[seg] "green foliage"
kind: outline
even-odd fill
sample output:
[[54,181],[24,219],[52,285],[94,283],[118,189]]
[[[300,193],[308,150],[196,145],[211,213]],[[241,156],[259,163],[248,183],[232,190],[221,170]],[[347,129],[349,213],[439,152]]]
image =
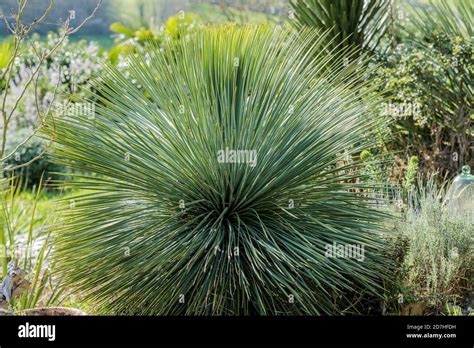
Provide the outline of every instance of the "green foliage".
[[162,27],[159,32],[154,32],[149,26],[148,28],[142,27],[133,29],[120,23],[113,23],[110,28],[114,32],[121,34],[118,38],[116,45],[110,50],[109,57],[110,61],[115,64],[119,63],[121,57],[125,57],[130,54],[140,52],[144,44],[153,41],[158,45],[164,45],[166,41],[173,40],[177,40],[193,31],[199,22],[199,20],[197,16],[191,13],[180,13],[176,15],[169,17]]
[[17,311],[42,306],[56,305],[60,303],[60,298],[62,291],[53,280],[50,266],[51,238],[51,226],[55,221],[52,213],[54,206],[45,199],[41,191],[41,181],[35,192],[24,192],[21,188],[21,181],[11,178],[3,182],[4,188],[1,193],[0,202],[0,217],[3,223],[0,232],[0,260],[2,268],[0,278],[6,277],[7,264],[12,263],[21,269],[24,277],[24,283],[23,292],[12,298],[8,310]]
[[472,308],[468,308],[468,312],[465,314],[463,312],[463,308],[458,305],[454,304],[446,303],[445,308],[445,312],[442,314],[449,316],[462,316],[464,315],[474,316],[474,311],[473,313]]
[[473,40],[474,32],[472,23],[474,23],[474,2],[470,0],[429,0],[429,6],[417,7],[408,7],[409,11],[410,25],[409,30],[416,36],[429,37],[436,33],[443,33],[452,37],[460,36],[463,40],[468,41]]
[[444,187],[438,189],[434,179],[430,178],[425,184],[421,184],[417,192],[413,193],[413,199],[403,222],[397,225],[397,229],[401,235],[406,237],[409,242],[409,250],[405,258],[404,266],[406,270],[405,284],[419,301],[425,301],[431,305],[441,308],[448,301],[454,301],[465,292],[472,291],[473,238],[474,234],[474,227],[472,223],[472,211],[468,215],[449,209],[443,205],[446,193]]
[[183,31],[192,31],[198,23],[198,17],[191,13],[186,13],[184,14],[179,14],[172,16],[168,18],[164,25],[164,34],[172,39],[178,39]]
[[459,316],[463,315],[462,310],[462,308],[456,305],[451,305],[447,303],[446,304],[445,309],[446,307],[446,315],[451,316]]
[[121,23],[115,22],[110,25],[110,30],[116,33],[121,34],[124,38],[129,39],[134,39],[138,41],[143,42],[150,40],[154,38],[154,34],[150,28],[144,28],[142,27],[135,30],[126,26]]
[[[366,184],[370,186],[363,191],[379,197],[383,197],[387,199],[393,199],[398,190],[397,188],[398,182],[393,182],[391,177],[395,155],[387,151],[381,146],[371,148],[370,150],[364,150],[359,154],[362,175],[360,179],[361,183]],[[378,185],[378,187],[374,190],[369,187],[373,185]],[[383,141],[378,141],[378,145],[383,144]]]
[[372,157],[371,153],[367,150],[363,150],[360,155],[360,160],[364,162],[368,160]]
[[[52,163],[47,153],[26,166],[17,169],[13,171],[7,171],[8,175],[12,175],[22,181],[22,184],[29,188],[39,185],[43,177],[46,184],[52,180],[65,179],[62,175],[56,173],[67,172],[67,167]],[[6,169],[31,162],[35,158],[42,154],[46,149],[48,142],[38,137],[34,136],[17,150],[14,155],[7,159],[4,163]],[[6,148],[6,152],[11,153],[21,143],[31,135],[33,131],[30,129],[22,129],[17,131],[9,137]]]
[[408,165],[406,170],[405,179],[403,183],[403,192],[405,199],[408,195],[408,192],[412,189],[414,185],[418,175],[418,168],[419,162],[417,157],[415,156],[411,156],[408,162]]
[[471,114],[474,103],[472,84],[474,77],[474,66],[472,57],[474,50],[472,42],[464,40],[460,37],[451,37],[444,34],[435,34],[426,38],[423,45],[411,43],[403,44],[383,58],[386,67],[378,70],[378,79],[382,80],[389,91],[389,101],[384,110],[395,119],[392,129],[395,135],[391,150],[400,150],[410,155],[417,155],[420,159],[420,167],[427,171],[440,171],[443,176],[448,171],[451,175],[456,173],[462,164],[470,162],[472,158],[469,141],[473,137],[472,122],[473,118]]
[[131,29],[124,25],[118,22],[115,22],[110,25],[110,30],[116,33],[122,34],[123,35],[128,38],[132,38],[135,36],[135,32]]
[[118,63],[121,56],[124,57],[135,52],[135,48],[132,44],[126,43],[122,43],[115,45],[109,52],[109,59],[112,63],[116,64]]
[[306,26],[316,28],[322,31],[328,31],[332,34],[326,37],[326,42],[332,48],[339,49],[346,47],[372,51],[376,48],[390,25],[391,0],[343,0],[339,1],[329,0],[291,0],[290,3],[294,13],[294,20],[291,22],[299,29]]
[[[0,75],[1,77],[2,73],[7,66],[12,56],[14,48],[12,39],[7,37],[0,44]],[[4,79],[0,79],[0,91],[3,91],[6,82],[6,78],[2,78]]]
[[[385,214],[375,210],[375,200],[358,193],[356,164],[336,167],[342,148],[351,156],[373,145],[367,140],[378,125],[366,114],[380,103],[370,81],[361,82],[355,72],[365,68],[354,63],[331,70],[327,68],[336,57],[329,55],[316,56],[325,49],[321,41],[308,50],[320,33],[308,29],[297,33],[290,30],[230,26],[205,28],[182,40],[173,41],[165,49],[153,44],[147,46],[142,55],[129,56],[130,76],[111,64],[101,76],[95,120],[71,114],[56,121],[54,155],[59,163],[90,173],[75,176],[83,180],[70,182],[70,186],[90,191],[74,197],[75,205],[65,207],[57,233],[56,259],[61,266],[57,270],[65,282],[107,313],[130,314],[335,314],[353,306],[353,295],[368,294],[380,297],[381,281],[388,281],[389,260],[382,256]],[[362,262],[352,258],[326,257],[327,244],[364,245],[365,257]],[[219,163],[219,152],[228,149],[255,151],[254,163]]]
[[0,44],[0,71],[6,67],[12,56],[14,47],[13,46],[13,41],[9,38],[5,38]]

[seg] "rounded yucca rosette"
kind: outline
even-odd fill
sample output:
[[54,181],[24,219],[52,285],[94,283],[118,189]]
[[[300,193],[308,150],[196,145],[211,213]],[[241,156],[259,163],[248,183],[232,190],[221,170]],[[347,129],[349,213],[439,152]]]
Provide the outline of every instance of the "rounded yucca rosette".
[[[362,78],[364,65],[332,53],[321,44],[328,34],[309,30],[297,32],[284,28],[220,26],[204,28],[183,39],[158,46],[150,42],[143,54],[130,57],[126,76],[113,66],[106,66],[96,87],[95,117],[62,116],[50,129],[56,140],[54,151],[57,161],[81,171],[68,184],[80,192],[65,206],[57,235],[58,270],[65,284],[95,303],[100,310],[121,314],[148,314],[228,315],[331,314],[340,313],[352,303],[354,294],[366,293],[377,296],[390,267],[383,255],[384,214],[374,209],[376,201],[367,193],[371,188],[358,184],[358,163],[341,159],[373,145],[378,122],[368,114],[379,106],[380,98],[373,92],[376,88]],[[364,252],[350,258],[345,250]]]

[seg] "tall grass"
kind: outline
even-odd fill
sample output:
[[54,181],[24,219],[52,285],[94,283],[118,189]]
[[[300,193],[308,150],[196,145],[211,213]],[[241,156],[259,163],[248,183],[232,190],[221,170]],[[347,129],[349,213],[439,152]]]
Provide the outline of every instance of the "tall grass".
[[2,227],[0,231],[0,250],[1,278],[9,276],[8,269],[21,269],[21,274],[23,291],[16,294],[12,298],[7,309],[17,312],[39,306],[47,306],[58,304],[62,292],[54,281],[51,271],[51,260],[49,256],[51,251],[51,225],[54,224],[53,205],[42,200],[41,182],[33,193],[23,191],[21,182],[12,178],[4,180],[0,199]]

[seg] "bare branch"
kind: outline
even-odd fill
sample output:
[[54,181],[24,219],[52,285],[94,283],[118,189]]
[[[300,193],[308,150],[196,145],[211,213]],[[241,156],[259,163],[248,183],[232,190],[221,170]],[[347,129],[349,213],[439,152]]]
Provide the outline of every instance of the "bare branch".
[[40,129],[35,129],[32,133],[19,144],[17,145],[13,151],[4,157],[0,159],[0,162],[2,162],[9,159],[10,158],[18,151],[20,147],[27,143],[32,137],[36,135],[39,130]]
[[14,171],[20,168],[25,167],[42,158],[52,144],[54,142],[51,139],[47,146],[41,151],[41,153],[36,156],[29,161],[15,166],[10,166],[6,168],[3,169],[3,171]]
[[[52,56],[63,43],[68,36],[77,32],[84,26],[87,21],[94,17],[102,3],[102,0],[97,0],[97,3],[91,14],[84,19],[77,27],[73,28],[70,25],[70,17],[63,24],[63,30],[58,41],[50,50],[46,50],[40,54],[37,51],[34,46],[33,49],[38,58],[37,66],[33,70],[30,76],[22,88],[20,94],[16,99],[11,109],[6,112],[6,101],[13,73],[14,63],[18,55],[23,40],[27,38],[32,29],[44,20],[52,10],[55,0],[49,0],[49,4],[42,14],[34,19],[29,25],[24,25],[20,22],[24,11],[29,0],[18,0],[18,12],[14,17],[16,21],[14,27],[10,23],[6,16],[2,16],[8,30],[13,34],[14,40],[14,49],[11,57],[6,67],[1,76],[2,81],[6,76],[6,81],[3,98],[1,105],[0,113],[3,120],[2,141],[0,153],[0,157],[4,157],[8,127],[11,120],[20,102],[24,96],[29,86],[33,83],[35,90],[35,103],[41,125],[39,126],[44,126],[44,119],[50,112],[56,98],[61,79],[59,79],[54,91],[53,98],[45,114],[42,114],[39,104],[37,86],[41,68],[45,60]],[[0,160],[2,162],[10,157],[23,145],[36,134],[39,128],[18,145],[14,151]],[[43,155],[46,150],[27,163],[7,169],[12,170],[28,165]],[[54,117],[53,119],[53,128],[54,126]]]
[[93,18],[101,5],[102,1],[103,0],[97,0],[97,2],[96,6],[90,15],[83,20],[77,27],[73,28],[72,28],[68,31],[68,35],[74,34],[75,33],[82,28],[83,25],[92,18]]
[[40,70],[44,61],[45,60],[51,56],[62,44],[67,36],[63,35],[59,41],[57,43],[49,52],[45,51],[41,57],[39,62],[37,66],[30,77],[27,81],[22,91],[15,101],[15,103],[10,111],[8,116],[7,118],[7,122],[10,122],[14,112],[18,106],[19,103],[23,97],[27,90],[27,89]]
[[40,17],[35,18],[29,26],[25,33],[25,35],[28,35],[34,27],[43,21],[51,11],[54,4],[54,0],[50,0],[50,2],[48,6]]
[[44,124],[45,115],[49,115],[50,112],[56,98],[57,92],[59,87],[61,83],[61,68],[62,67],[58,66],[59,71],[58,74],[58,79],[57,83],[56,83],[51,102],[46,111],[44,114],[42,114],[38,98],[38,89],[37,87],[38,81],[40,74],[38,74],[36,79],[34,82],[35,104],[38,115],[39,118],[42,125]]
[[13,29],[8,21],[9,20],[5,17],[7,16],[3,16],[3,18],[2,18],[9,32],[10,31],[13,35],[15,34],[15,30]]

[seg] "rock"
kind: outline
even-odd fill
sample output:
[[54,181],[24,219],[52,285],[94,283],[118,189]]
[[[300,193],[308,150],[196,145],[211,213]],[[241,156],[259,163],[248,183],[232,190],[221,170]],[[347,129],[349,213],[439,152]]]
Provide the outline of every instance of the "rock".
[[16,267],[13,263],[9,263],[7,276],[5,277],[0,285],[0,307],[4,307],[8,303],[10,302],[12,297],[17,297],[18,296],[30,287],[31,284],[24,278],[24,274],[21,269]]
[[81,316],[88,315],[84,312],[74,308],[64,307],[45,307],[43,308],[39,308],[27,309],[20,312],[20,315],[29,316]]
[[409,316],[409,315],[413,316],[414,315],[419,316],[425,314],[425,312],[428,307],[428,303],[426,302],[414,302],[416,303],[411,303],[406,305],[402,307],[402,315]]
[[9,311],[4,309],[5,308],[0,308],[0,317],[3,316],[10,316],[14,315],[13,313]]

